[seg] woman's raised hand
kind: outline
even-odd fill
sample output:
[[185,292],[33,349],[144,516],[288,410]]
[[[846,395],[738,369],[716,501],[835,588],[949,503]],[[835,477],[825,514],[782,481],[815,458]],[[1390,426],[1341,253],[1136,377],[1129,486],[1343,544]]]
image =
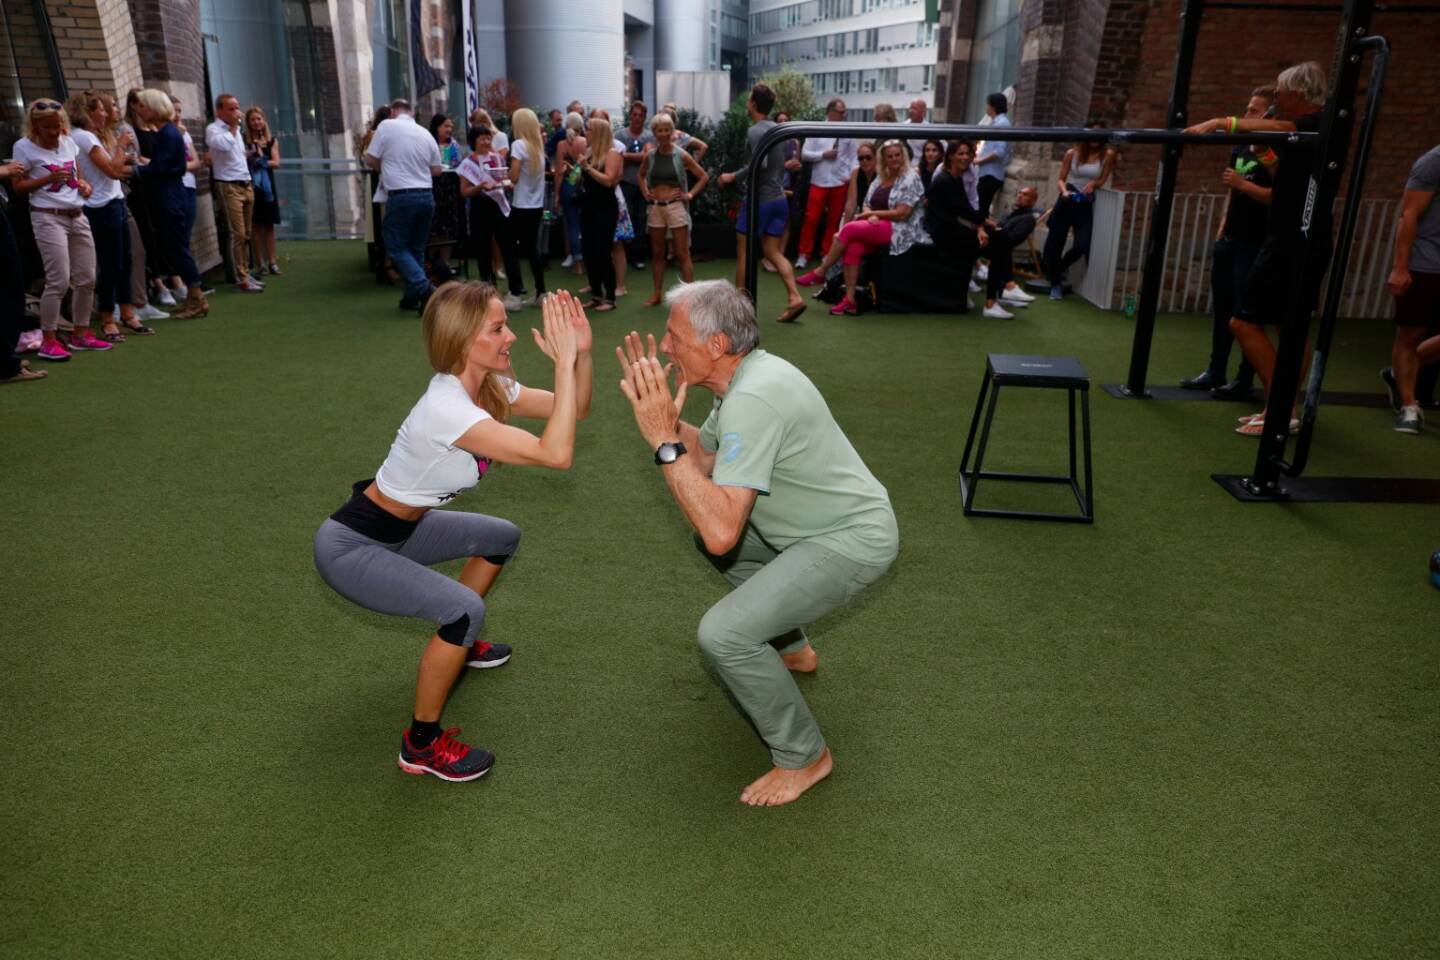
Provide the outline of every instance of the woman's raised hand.
[[[558,366],[573,365],[579,352],[580,333],[565,302],[573,299],[567,291],[542,297],[540,301],[544,334],[532,327],[532,333],[540,350]],[[589,338],[588,323],[583,323],[584,333]]]

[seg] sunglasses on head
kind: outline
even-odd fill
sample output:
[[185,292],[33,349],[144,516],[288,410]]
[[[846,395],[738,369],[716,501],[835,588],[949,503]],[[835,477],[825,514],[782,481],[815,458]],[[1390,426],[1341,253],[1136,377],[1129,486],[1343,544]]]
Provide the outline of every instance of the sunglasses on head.
[[49,100],[35,101],[34,109],[44,111],[58,111],[63,109],[63,105],[57,102]]

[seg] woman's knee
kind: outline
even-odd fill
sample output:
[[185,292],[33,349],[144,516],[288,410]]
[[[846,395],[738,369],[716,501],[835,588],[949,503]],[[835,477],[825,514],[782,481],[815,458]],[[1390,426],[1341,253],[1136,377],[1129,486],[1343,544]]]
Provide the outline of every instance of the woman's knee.
[[464,588],[464,595],[457,593],[454,605],[440,617],[436,633],[445,642],[456,646],[473,647],[484,622],[485,610],[484,600],[468,588]]
[[498,518],[486,518],[491,521],[472,548],[472,556],[478,557],[496,565],[503,565],[517,551],[521,536],[520,528],[511,521]]

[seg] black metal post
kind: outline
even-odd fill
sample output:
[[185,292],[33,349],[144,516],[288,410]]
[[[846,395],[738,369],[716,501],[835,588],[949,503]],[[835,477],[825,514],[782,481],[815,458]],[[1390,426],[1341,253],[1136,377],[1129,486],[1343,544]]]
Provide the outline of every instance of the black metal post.
[[43,0],[33,0],[32,5],[40,36],[41,42],[54,85],[54,95],[57,100],[64,101],[69,94],[48,14]]
[[1374,35],[1359,40],[1358,46],[1376,49],[1367,86],[1365,112],[1355,156],[1349,177],[1339,233],[1311,363],[1301,421],[1292,461],[1281,466],[1287,476],[1298,476],[1304,471],[1313,439],[1321,390],[1331,350],[1340,302],[1355,231],[1381,95],[1387,73],[1390,48],[1385,37]]
[[[1149,396],[1145,388],[1163,271],[1179,163],[1182,152],[1182,143],[1172,142],[1165,146],[1154,196],[1147,249],[1137,310],[1129,371],[1122,392],[1130,398],[1144,398]],[[1180,36],[1171,94],[1165,121],[1167,126],[1181,128],[1188,126],[1188,95],[1205,0],[1185,0],[1180,16]]]
[[1362,69],[1362,40],[1368,36],[1374,0],[1346,0],[1330,77],[1331,88],[1320,126],[1320,144],[1315,154],[1301,227],[1302,241],[1294,274],[1293,291],[1282,326],[1269,393],[1264,426],[1253,475],[1243,483],[1252,496],[1283,497],[1280,482],[1291,414],[1299,383],[1309,329],[1309,313],[1303,292],[1308,284],[1318,280],[1311,271],[1323,270],[1324,263],[1315,263],[1314,244],[1329,242],[1329,237],[1316,237],[1313,230],[1315,210],[1331,211],[1353,130],[1353,107]]

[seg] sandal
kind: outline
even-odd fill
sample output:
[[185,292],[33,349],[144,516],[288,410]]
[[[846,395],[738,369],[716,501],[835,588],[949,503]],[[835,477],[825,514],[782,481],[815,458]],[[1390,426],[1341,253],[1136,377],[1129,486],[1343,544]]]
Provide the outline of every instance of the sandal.
[[[1235,433],[1248,437],[1258,438],[1263,435],[1264,425],[1264,417],[1262,415],[1242,424],[1235,429]],[[1289,424],[1289,430],[1292,434],[1300,428],[1300,420],[1292,418]]]
[[31,370],[28,366],[24,366],[16,375],[6,378],[0,378],[0,384],[5,384],[25,382],[29,382],[46,378],[48,375],[48,371],[38,370]]
[[117,329],[111,331],[102,329],[101,338],[110,343],[122,343],[126,341],[126,336]]
[[777,318],[777,322],[784,323],[788,323],[795,322],[798,317],[808,309],[808,304],[802,303],[791,306]]
[[615,310],[617,306],[612,302],[606,301],[602,301],[594,308],[595,312],[607,312]]
[[583,304],[583,308],[587,310],[593,310],[598,308],[606,302],[600,298],[595,297]]
[[137,319],[133,325],[129,323],[123,323],[124,327],[131,333],[137,335],[154,335],[155,331],[146,324]]

